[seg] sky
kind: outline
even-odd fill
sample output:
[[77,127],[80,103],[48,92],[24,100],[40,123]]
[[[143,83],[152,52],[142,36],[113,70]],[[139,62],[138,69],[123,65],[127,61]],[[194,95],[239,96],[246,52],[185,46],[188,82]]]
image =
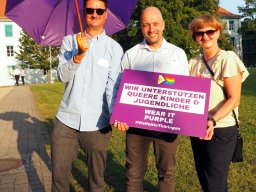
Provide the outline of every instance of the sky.
[[230,12],[236,14],[242,14],[240,13],[239,13],[237,7],[240,6],[245,6],[244,0],[220,0],[220,4],[219,5]]

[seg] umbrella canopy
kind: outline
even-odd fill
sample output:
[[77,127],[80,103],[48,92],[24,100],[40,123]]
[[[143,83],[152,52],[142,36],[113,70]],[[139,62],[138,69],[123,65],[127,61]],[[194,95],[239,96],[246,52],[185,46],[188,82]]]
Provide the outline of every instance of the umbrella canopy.
[[[9,18],[19,25],[29,36],[33,38],[36,43],[43,46],[48,45],[56,46],[61,44],[63,37],[69,34],[73,34],[78,33],[80,29],[76,10],[74,0],[7,0],[5,14]],[[113,34],[125,28],[128,24],[130,17],[135,6],[138,0],[109,0],[108,5],[108,15],[107,20],[105,26],[106,33],[109,35]],[[85,0],[78,0],[80,15],[83,15],[83,7],[84,9],[83,1]],[[85,27],[84,18],[82,16],[82,22]]]

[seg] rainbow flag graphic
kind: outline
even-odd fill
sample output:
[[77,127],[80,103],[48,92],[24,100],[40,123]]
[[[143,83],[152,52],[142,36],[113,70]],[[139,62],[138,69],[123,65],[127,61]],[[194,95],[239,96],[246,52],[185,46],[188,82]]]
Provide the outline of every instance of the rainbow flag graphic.
[[170,85],[174,85],[175,81],[175,78],[174,77],[159,75],[158,80],[158,84],[162,84],[162,83]]

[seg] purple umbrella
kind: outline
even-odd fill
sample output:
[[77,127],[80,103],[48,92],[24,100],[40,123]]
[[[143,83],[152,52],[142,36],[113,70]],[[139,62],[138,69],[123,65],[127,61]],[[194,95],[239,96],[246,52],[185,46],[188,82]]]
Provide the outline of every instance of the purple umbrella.
[[[74,34],[80,31],[79,23],[74,0],[7,0],[5,14],[9,18],[19,25],[28,35],[34,39],[36,43],[43,46],[48,45],[56,46],[61,44],[63,37],[69,34]],[[128,24],[130,17],[135,6],[138,0],[109,0],[108,5],[108,15],[107,20],[105,26],[106,33],[109,35],[113,34],[125,28]],[[78,4],[80,12],[80,15],[83,15],[83,0],[78,0]],[[82,16],[82,23],[85,27],[85,23]]]

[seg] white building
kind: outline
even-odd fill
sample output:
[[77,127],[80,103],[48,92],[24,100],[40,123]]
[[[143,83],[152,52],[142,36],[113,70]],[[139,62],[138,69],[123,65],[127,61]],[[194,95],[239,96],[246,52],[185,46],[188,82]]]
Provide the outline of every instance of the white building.
[[242,58],[242,51],[243,53],[242,46],[242,37],[238,32],[238,30],[241,26],[241,18],[243,18],[239,15],[234,14],[228,11],[221,7],[219,7],[219,9],[217,11],[223,21],[225,21],[226,25],[225,32],[229,34],[231,38],[231,42],[240,58]]
[[4,15],[5,7],[5,0],[0,0],[0,30],[0,82],[0,86],[13,85],[14,85],[14,80],[12,76],[12,72],[16,65],[19,65],[19,61],[15,59],[15,52],[19,52],[19,46],[18,48],[20,35],[22,30],[17,24],[13,22]]
[[[13,71],[15,67],[20,67],[21,61],[15,59],[16,53],[19,53],[19,44],[20,46],[19,39],[21,35],[22,31],[22,30],[17,24],[5,16],[5,10],[6,0],[0,0],[0,86],[8,86],[15,85],[15,81],[13,75]],[[28,83],[46,83],[47,81],[47,77],[44,73],[43,69],[35,69],[37,70],[29,69],[25,69],[25,82]],[[52,81],[53,80],[57,78],[56,72],[54,70],[53,77]]]

